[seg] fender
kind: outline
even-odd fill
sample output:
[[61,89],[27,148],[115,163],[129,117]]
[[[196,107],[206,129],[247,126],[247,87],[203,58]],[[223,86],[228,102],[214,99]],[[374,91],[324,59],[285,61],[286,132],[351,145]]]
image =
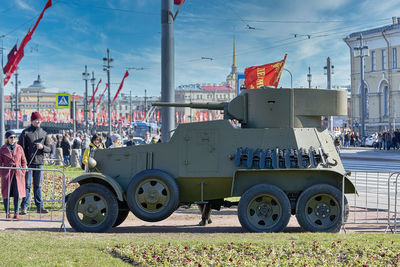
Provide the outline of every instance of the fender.
[[114,191],[119,201],[124,201],[123,196],[123,191],[120,185],[113,179],[109,176],[96,172],[88,172],[90,173],[85,173],[77,177],[70,182],[71,183],[79,183],[80,185],[98,180],[100,180],[107,185],[111,187]]

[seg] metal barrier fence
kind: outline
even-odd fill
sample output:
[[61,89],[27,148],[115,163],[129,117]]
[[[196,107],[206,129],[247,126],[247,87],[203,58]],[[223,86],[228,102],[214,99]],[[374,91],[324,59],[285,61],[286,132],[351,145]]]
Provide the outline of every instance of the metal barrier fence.
[[[342,230],[345,230],[346,225],[357,225],[366,227],[385,228],[385,233],[389,230],[395,234],[397,231],[397,227],[400,223],[398,219],[398,204],[400,204],[400,199],[398,198],[399,180],[400,172],[380,171],[351,171],[351,175],[347,174],[343,176],[342,183]],[[345,177],[352,181],[357,191],[357,194],[344,194],[345,190]],[[345,208],[343,204],[345,196],[348,202],[350,210],[349,215],[346,221],[344,216]]]
[[[64,167],[62,170],[56,169],[25,168],[24,168],[6,167],[0,167],[0,169],[5,175],[8,171],[8,178],[11,179],[10,175],[12,170],[19,170],[28,172],[29,171],[42,171],[42,176],[40,184],[41,185],[42,197],[44,208],[48,210],[48,213],[43,213],[39,208],[36,214],[36,207],[34,210],[35,212],[31,212],[32,204],[34,196],[33,183],[33,176],[32,178],[31,195],[26,215],[19,215],[19,219],[8,218],[4,204],[3,198],[1,198],[2,205],[0,207],[0,221],[20,221],[43,222],[48,222],[61,223],[60,229],[66,230],[64,221],[65,215],[65,206],[66,184],[66,177],[64,171]],[[10,200],[11,181],[9,179],[8,184],[8,208],[9,214],[13,214],[14,202]],[[21,206],[22,197],[19,203]],[[25,181],[23,185],[25,188]]]

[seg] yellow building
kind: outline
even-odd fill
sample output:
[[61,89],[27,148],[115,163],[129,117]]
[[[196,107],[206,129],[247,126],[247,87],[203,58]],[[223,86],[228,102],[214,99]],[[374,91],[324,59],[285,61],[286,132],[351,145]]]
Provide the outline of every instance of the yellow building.
[[[24,125],[29,124],[30,118],[31,113],[35,111],[40,112],[42,116],[44,121],[69,122],[70,116],[70,109],[66,108],[62,109],[56,109],[56,94],[61,93],[65,93],[56,88],[46,88],[43,83],[43,82],[38,74],[38,78],[33,83],[33,84],[25,88],[21,88],[18,94],[18,107],[20,119],[24,121]],[[6,98],[6,102],[5,105],[6,111],[10,112],[11,110],[15,111],[15,95]],[[81,102],[82,97],[78,96],[74,96],[75,101]],[[15,114],[12,114],[12,120],[15,120]]]
[[[400,102],[400,66],[399,62],[400,40],[400,17],[393,17],[393,24],[377,28],[353,33],[348,36],[344,40],[350,49],[351,71],[351,112],[349,116],[352,122],[353,127],[359,125],[361,121],[361,87],[360,68],[361,66],[360,57],[353,54],[356,48],[363,47],[368,47],[369,55],[364,57],[364,89],[366,93],[366,110],[365,123],[367,133],[396,128],[400,123],[400,107],[395,104]],[[362,34],[362,45],[360,45],[360,37]]]

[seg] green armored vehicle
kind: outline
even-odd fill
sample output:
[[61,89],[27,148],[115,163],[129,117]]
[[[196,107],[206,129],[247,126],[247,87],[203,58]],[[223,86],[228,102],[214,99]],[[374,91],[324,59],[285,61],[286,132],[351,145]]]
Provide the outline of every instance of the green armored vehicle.
[[[345,177],[345,171],[328,131],[320,129],[322,116],[338,116],[347,114],[347,98],[346,91],[307,89],[268,89],[245,90],[229,103],[200,104],[156,103],[156,105],[223,110],[224,120],[179,124],[169,142],[120,148],[97,150],[91,163],[91,171],[76,178],[71,182],[81,184],[69,197],[67,203],[67,219],[76,231],[103,232],[122,223],[130,211],[139,219],[151,222],[161,221],[169,216],[181,205],[205,204],[214,209],[238,204],[238,217],[241,224],[246,230],[254,232],[280,232],[288,225],[291,214],[295,214],[299,223],[306,231],[321,232],[334,232],[340,229],[343,215],[347,219],[348,207],[346,198],[342,201],[342,181],[345,181],[346,193],[355,193],[354,185]],[[238,203],[226,201],[228,197],[241,197]],[[240,122],[241,128],[232,126],[231,119]]]

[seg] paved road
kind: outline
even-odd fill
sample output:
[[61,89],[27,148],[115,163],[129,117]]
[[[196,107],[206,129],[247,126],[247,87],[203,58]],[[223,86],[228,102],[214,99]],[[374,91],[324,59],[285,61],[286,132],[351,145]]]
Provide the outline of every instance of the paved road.
[[376,160],[376,161],[361,159],[349,159],[343,158],[342,161],[343,164],[345,169],[351,171],[359,170],[366,171],[400,171],[400,161],[398,162],[394,161]]

